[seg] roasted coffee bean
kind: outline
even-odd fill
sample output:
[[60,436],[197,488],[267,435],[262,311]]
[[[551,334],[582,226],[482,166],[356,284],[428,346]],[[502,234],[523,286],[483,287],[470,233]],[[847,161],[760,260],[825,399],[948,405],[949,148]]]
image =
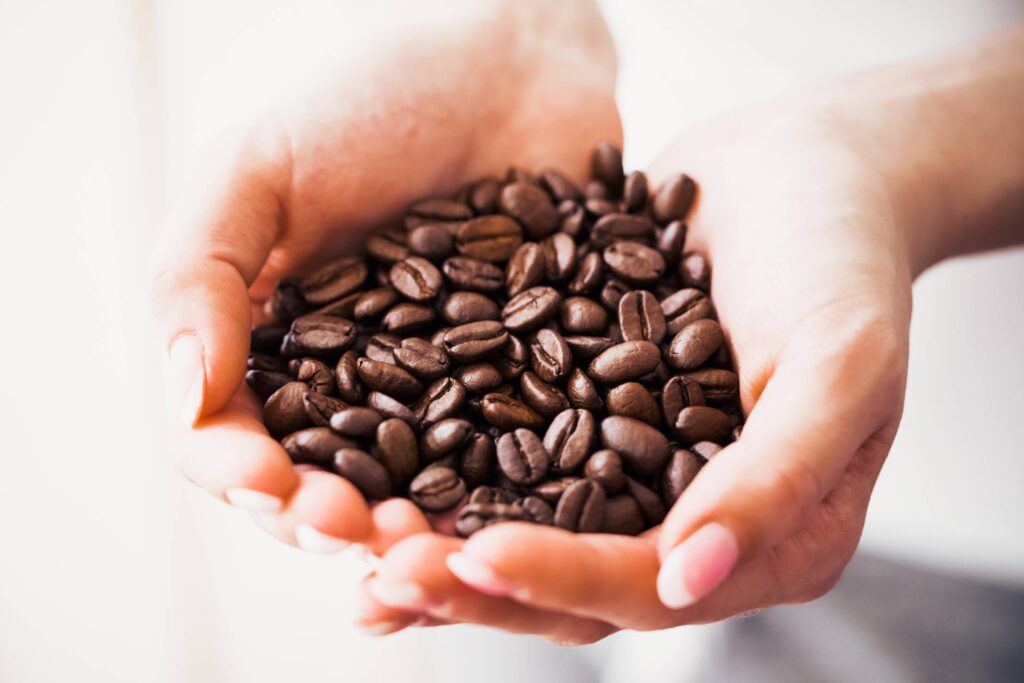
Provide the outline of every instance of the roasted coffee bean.
[[501,182],[493,178],[486,178],[480,180],[473,184],[470,193],[470,205],[477,214],[487,214],[494,213],[497,207],[498,196],[502,186]]
[[347,407],[345,403],[339,399],[310,391],[303,396],[302,401],[303,408],[310,422],[314,425],[322,427],[328,427],[333,414]]
[[647,218],[623,213],[609,213],[604,215],[595,223],[591,233],[591,241],[595,247],[604,248],[618,241],[632,241],[642,243],[654,240],[656,233],[656,225]]
[[355,343],[356,327],[350,320],[342,318],[317,314],[307,314],[294,320],[288,333],[284,338],[281,348],[282,355],[289,357],[309,356],[333,360]]
[[701,441],[711,441],[717,443],[726,443],[733,426],[729,416],[720,410],[707,406],[695,406],[681,409],[674,426],[676,434],[684,444],[690,444]]
[[495,321],[478,321],[457,326],[450,329],[444,336],[443,345],[448,355],[456,361],[464,363],[478,360],[502,348],[508,341],[509,335],[502,323]]
[[528,429],[519,428],[504,434],[497,440],[497,461],[503,473],[512,481],[520,485],[531,485],[539,483],[547,473],[550,466],[550,457],[538,436]]
[[559,227],[559,216],[556,208],[545,191],[532,183],[514,182],[505,186],[500,193],[498,203],[501,212],[516,219],[524,228],[528,236],[534,239],[542,238],[554,232]]
[[580,260],[575,276],[567,286],[569,292],[580,295],[594,293],[599,289],[603,275],[603,261],[600,254],[596,252],[590,252]]
[[684,174],[680,174],[670,178],[659,188],[652,201],[652,214],[656,221],[662,224],[666,224],[672,221],[685,219],[693,202],[696,192],[696,185],[690,177]]
[[667,328],[664,314],[659,303],[653,294],[644,290],[637,290],[626,293],[619,301],[618,310],[618,319],[621,333],[624,341],[643,340],[656,344],[660,344],[666,333]]
[[441,272],[430,261],[418,256],[410,256],[392,265],[390,272],[390,280],[393,287],[402,295],[415,302],[423,302],[431,300],[439,293],[442,282]]
[[415,414],[406,406],[396,399],[381,392],[377,391],[372,391],[367,394],[366,401],[366,406],[372,408],[380,413],[386,418],[396,418],[407,422],[410,426],[417,427],[419,422]]
[[432,462],[461,446],[474,432],[473,424],[466,420],[455,418],[447,418],[439,421],[424,431],[420,441],[420,453],[427,462]]
[[459,291],[451,294],[441,305],[441,315],[449,323],[454,326],[486,320],[498,320],[500,316],[499,308],[493,300],[480,293],[464,291]]
[[433,321],[436,316],[434,308],[428,305],[404,302],[395,305],[387,313],[381,321],[382,328],[397,335],[403,335],[423,327]]
[[608,199],[598,198],[589,198],[584,203],[584,207],[587,213],[591,215],[597,220],[604,216],[621,212],[622,206],[619,202]]
[[335,379],[338,395],[345,401],[351,404],[361,404],[365,397],[365,389],[359,380],[356,368],[356,362],[358,358],[358,353],[354,351],[347,351],[340,358],[335,368]]
[[584,192],[584,196],[586,199],[597,198],[602,198],[607,199],[612,197],[612,191],[604,183],[599,180],[591,180],[585,185]]
[[630,470],[644,476],[654,475],[665,462],[669,454],[668,440],[660,430],[633,418],[618,416],[611,416],[602,420],[600,427],[601,442],[605,448],[609,448],[619,453]]
[[352,440],[337,434],[327,427],[310,427],[290,434],[281,440],[281,445],[295,464],[309,464],[326,465],[332,462],[335,453],[342,448],[358,448],[358,444]]
[[594,453],[588,458],[584,467],[585,476],[601,485],[608,494],[615,494],[625,486],[625,476],[621,458],[616,451],[609,449],[603,449]]
[[622,297],[629,291],[631,291],[631,287],[622,281],[616,278],[611,278],[605,282],[600,292],[599,299],[604,307],[611,313],[617,313],[619,303]]
[[540,498],[536,496],[527,496],[516,501],[515,505],[523,510],[526,520],[537,524],[548,525],[552,525],[554,520],[554,510],[550,505]]
[[484,395],[480,402],[480,410],[485,420],[490,424],[499,429],[506,431],[522,427],[529,429],[541,429],[544,425],[544,419],[530,407],[515,398],[495,392]]
[[414,216],[433,220],[446,221],[459,221],[471,218],[473,214],[469,207],[459,202],[444,198],[428,198],[412,204],[408,209],[407,214]]
[[724,336],[721,327],[717,321],[709,319],[701,319],[693,322],[684,327],[675,335],[670,344],[667,359],[670,366],[677,370],[690,370],[699,368],[721,347],[724,341]]
[[525,344],[514,335],[509,335],[508,343],[502,349],[493,362],[505,380],[509,382],[516,381],[526,368],[529,360],[529,351]]
[[362,382],[372,390],[379,391],[399,399],[412,400],[421,394],[424,389],[423,384],[411,374],[396,365],[364,358],[360,358],[357,362],[357,371]]
[[527,289],[541,284],[545,276],[545,263],[541,245],[535,242],[526,242],[519,246],[509,262],[506,271],[506,292],[509,297],[514,297]]
[[660,280],[665,271],[665,262],[659,252],[638,242],[632,241],[619,241],[606,248],[602,254],[604,262],[611,272],[625,281],[638,286],[647,286],[655,284]]
[[561,301],[561,296],[554,288],[543,286],[530,288],[511,298],[505,306],[502,312],[502,321],[506,329],[512,332],[530,331],[543,325],[557,310]]
[[568,279],[574,273],[576,266],[576,245],[572,237],[563,232],[558,232],[545,239],[541,245],[543,255],[544,267],[547,280],[553,283],[560,283]]
[[423,339],[414,337],[402,340],[399,345],[392,353],[396,365],[422,380],[434,380],[443,376],[448,372],[450,365],[448,357],[443,347],[438,347]]
[[450,417],[458,412],[466,401],[466,391],[464,386],[456,379],[449,377],[442,377],[428,387],[413,407],[412,411],[416,416],[421,427],[426,428],[443,419]]
[[606,385],[616,384],[640,377],[650,372],[658,365],[661,355],[657,346],[648,341],[626,341],[610,347],[598,355],[590,363],[586,373],[592,378]]
[[344,448],[337,451],[334,456],[333,468],[335,472],[349,481],[368,499],[383,500],[390,496],[392,484],[390,475],[385,467],[366,452],[355,448]]
[[594,336],[568,335],[564,337],[574,357],[578,361],[589,361],[607,349],[614,345],[614,340],[606,336]]
[[602,142],[595,149],[591,158],[591,176],[617,195],[621,194],[625,178],[621,152],[618,148],[606,142]]
[[705,459],[687,449],[675,449],[671,455],[661,477],[661,493],[666,506],[671,507],[696,476],[705,463]]
[[520,521],[526,519],[526,513],[524,509],[514,504],[494,503],[469,503],[460,510],[455,521],[455,531],[460,537],[467,538],[477,531],[497,523],[511,521]]
[[484,393],[492,391],[502,385],[504,379],[499,371],[493,364],[485,362],[479,362],[460,367],[453,376],[463,384],[469,393]]
[[459,289],[490,293],[498,292],[503,286],[505,279],[505,275],[501,269],[493,264],[480,260],[463,256],[454,256],[445,260],[442,266],[443,273],[454,286]]
[[368,437],[375,434],[378,426],[383,419],[380,413],[372,409],[359,406],[351,406],[334,413],[330,419],[330,427],[340,434],[355,437]]
[[469,437],[464,443],[459,460],[459,471],[468,486],[477,486],[488,480],[494,469],[496,461],[496,451],[494,440],[488,435],[477,432]]
[[581,369],[577,368],[572,371],[567,382],[567,396],[570,403],[577,408],[590,410],[594,412],[600,412],[604,410],[604,404],[592,380]]
[[375,455],[388,471],[394,483],[400,485],[410,480],[417,473],[419,466],[419,455],[417,439],[411,427],[404,421],[395,418],[391,418],[378,423],[375,434]]
[[285,336],[289,331],[288,326],[273,324],[266,324],[262,325],[258,325],[251,330],[250,341],[250,347],[252,352],[257,353],[276,353],[280,348],[282,342]]
[[399,295],[392,287],[381,287],[361,293],[357,301],[353,312],[354,318],[358,321],[381,316],[399,301]]
[[295,278],[284,278],[276,286],[270,298],[266,303],[265,307],[269,320],[285,326],[289,325],[293,319],[309,312],[310,307],[303,295],[301,282]]
[[625,179],[623,191],[623,202],[627,210],[631,212],[636,212],[642,209],[648,198],[648,184],[646,175],[640,171],[632,171]]
[[566,474],[574,472],[589,455],[596,431],[596,424],[592,414],[587,409],[566,409],[555,416],[545,434],[543,444],[552,460],[552,472]]
[[541,173],[540,181],[555,200],[559,202],[566,200],[578,200],[582,197],[582,193],[579,187],[570,179],[556,170],[552,169],[547,169]]
[[411,253],[431,261],[440,261],[451,255],[454,249],[454,241],[453,236],[443,224],[437,223],[427,223],[409,231],[407,241],[408,247]]
[[406,233],[399,229],[382,231],[369,237],[366,246],[367,252],[380,263],[391,264],[404,259],[410,255],[409,249],[406,245]]
[[503,488],[488,486],[480,486],[475,488],[469,496],[468,503],[501,503],[510,504],[516,502],[516,496],[511,492]]
[[428,464],[424,467],[424,471],[437,468],[443,468],[457,471],[459,463],[459,458],[457,452],[451,452],[442,456],[437,460]]
[[705,460],[710,460],[721,451],[723,450],[722,446],[716,443],[709,441],[701,441],[691,445],[688,449]]
[[409,496],[420,508],[429,512],[442,512],[452,509],[462,500],[466,493],[466,484],[453,469],[442,467],[433,467],[423,471],[413,479],[409,487]]
[[295,380],[291,375],[279,372],[258,370],[251,370],[246,373],[245,378],[247,383],[260,399],[265,400],[283,386]]
[[561,324],[564,331],[579,335],[599,334],[607,328],[609,317],[607,311],[597,302],[583,296],[575,296],[565,299],[562,304]]
[[247,359],[247,370],[257,370],[267,372],[273,372],[287,374],[289,371],[288,367],[289,363],[286,359],[276,356],[259,353],[251,353]]
[[563,212],[560,206],[560,213],[562,216],[560,230],[569,235],[575,239],[579,237],[586,226],[587,218],[585,210],[575,202],[568,200],[562,204],[568,209]]
[[606,500],[605,492],[600,485],[588,479],[581,479],[568,487],[559,499],[555,512],[554,519],[555,526],[571,531],[583,533],[595,533],[601,530],[604,520]]
[[666,515],[666,508],[658,494],[632,477],[626,476],[626,490],[637,502],[648,526],[653,526],[661,523]]
[[677,376],[669,379],[663,386],[660,398],[663,416],[667,425],[674,426],[681,410],[687,407],[704,405],[704,398],[703,391],[697,381],[687,376]]
[[701,387],[705,400],[709,403],[723,403],[735,399],[738,394],[738,376],[733,372],[728,370],[711,368],[706,368],[687,372],[687,376],[697,382]]
[[369,272],[365,263],[362,259],[355,257],[343,257],[327,264],[316,270],[301,281],[302,297],[310,304],[316,306],[323,305],[341,298],[362,286]]
[[399,346],[401,342],[401,337],[393,334],[385,333],[379,333],[370,337],[363,351],[366,357],[374,361],[395,365],[394,352]]
[[270,396],[267,400],[262,411],[263,421],[269,432],[275,439],[280,439],[289,434],[309,426],[311,422],[303,406],[303,397],[311,392],[305,383],[296,381],[284,385]]
[[687,226],[684,222],[676,220],[669,223],[658,235],[657,244],[657,248],[665,260],[667,267],[671,267],[677,263],[682,253],[687,234]]
[[637,381],[652,390],[656,390],[663,385],[671,377],[671,372],[667,365],[663,360],[660,359],[654,370],[638,378]]
[[635,498],[627,493],[608,498],[605,505],[605,514],[604,523],[601,530],[605,533],[635,536],[642,532],[645,526],[645,520],[639,504]]
[[678,269],[679,278],[683,287],[695,288],[706,292],[710,290],[711,278],[711,270],[705,258],[697,253],[691,252],[682,255]]
[[488,215],[469,220],[462,224],[456,234],[456,248],[461,255],[485,261],[503,263],[511,257],[522,242],[522,228],[515,220],[501,215]]
[[300,360],[295,371],[295,378],[306,383],[312,391],[326,395],[331,395],[335,393],[335,385],[334,374],[330,367],[318,359],[307,358]]
[[567,344],[561,335],[549,329],[541,329],[537,333],[530,347],[531,366],[536,374],[546,382],[553,383],[565,379],[572,367],[572,355]]
[[710,302],[705,293],[697,289],[687,288],[678,291],[661,301],[661,307],[666,319],[668,333],[673,335],[687,325],[697,320],[709,318],[713,315],[713,310]]
[[549,418],[568,408],[570,404],[564,393],[555,386],[544,381],[532,371],[526,371],[521,375],[520,386],[522,398],[529,406],[543,417]]
[[556,505],[564,492],[567,488],[576,482],[582,479],[579,477],[571,476],[562,478],[555,480],[548,480],[532,488],[532,494],[542,499],[550,505]]
[[636,419],[658,428],[661,423],[661,413],[657,402],[648,389],[640,383],[634,382],[627,382],[614,387],[607,392],[605,399],[607,410],[610,415],[619,415]]

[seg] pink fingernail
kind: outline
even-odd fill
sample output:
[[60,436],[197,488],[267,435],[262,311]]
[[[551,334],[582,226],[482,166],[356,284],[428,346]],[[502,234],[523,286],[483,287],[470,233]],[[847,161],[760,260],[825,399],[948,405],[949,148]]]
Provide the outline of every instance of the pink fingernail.
[[298,547],[308,552],[324,554],[333,554],[346,549],[350,546],[349,542],[324,533],[307,524],[297,524],[294,531]]
[[231,488],[224,492],[225,497],[231,505],[241,508],[254,513],[272,513],[281,511],[283,504],[281,499],[269,494],[249,489],[239,488]]
[[367,588],[371,595],[382,604],[392,607],[411,609],[423,609],[430,605],[431,601],[425,590],[419,585],[413,582],[388,580],[378,577],[370,579],[367,583]]
[[726,527],[718,523],[709,523],[702,527],[670,552],[662,564],[657,581],[657,587],[660,600],[669,608],[683,608],[701,599],[725,580],[735,566],[739,558],[739,544],[734,534]]
[[187,427],[193,426],[199,416],[203,403],[205,384],[205,374],[202,343],[195,334],[188,334],[180,337],[175,341],[169,353],[170,379],[181,418]]
[[499,597],[512,597],[518,589],[505,579],[497,575],[491,567],[460,552],[453,552],[446,556],[446,564],[450,571],[462,582],[484,593]]

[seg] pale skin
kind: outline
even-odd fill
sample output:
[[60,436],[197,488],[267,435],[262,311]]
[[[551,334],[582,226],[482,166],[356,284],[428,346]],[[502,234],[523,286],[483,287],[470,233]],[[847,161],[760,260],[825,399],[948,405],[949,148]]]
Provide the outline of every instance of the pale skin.
[[[582,179],[593,142],[622,138],[614,102],[614,53],[594,6],[582,2],[513,12],[495,23],[487,12],[510,12],[503,3],[474,12],[438,53],[380,58],[387,74],[412,57],[416,79],[382,88],[371,76],[328,84],[266,126],[215,172],[213,189],[184,201],[158,254],[154,292],[168,349],[184,335],[201,343],[203,379],[196,401],[193,354],[177,352],[169,369],[188,423],[177,446],[187,476],[220,498],[239,489],[266,495],[232,497],[284,542],[296,543],[296,529],[315,529],[324,538],[367,545],[383,559],[360,590],[359,623],[373,633],[390,633],[415,624],[477,623],[566,643],[592,642],[622,628],[646,630],[722,619],[776,604],[807,601],[825,593],[837,580],[859,541],[869,497],[899,424],[906,375],[912,280],[939,259],[1024,241],[1024,30],[993,37],[977,47],[815,88],[681,133],[648,171],[654,183],[683,169],[701,183],[700,198],[691,216],[688,247],[706,253],[714,267],[713,297],[737,363],[747,424],[742,439],[709,462],[659,527],[638,538],[579,535],[523,524],[498,525],[465,541],[438,533],[408,501],[391,500],[370,509],[351,485],[334,475],[295,469],[259,423],[257,402],[241,384],[252,312],[281,275],[301,270],[321,254],[353,247],[369,227],[392,216],[408,201],[514,165],[560,167]],[[469,117],[451,105],[453,94],[475,101],[503,98]],[[495,40],[518,46],[499,60],[487,59]],[[514,90],[487,87],[511,68]],[[531,41],[509,40],[521,30],[530,30]]]

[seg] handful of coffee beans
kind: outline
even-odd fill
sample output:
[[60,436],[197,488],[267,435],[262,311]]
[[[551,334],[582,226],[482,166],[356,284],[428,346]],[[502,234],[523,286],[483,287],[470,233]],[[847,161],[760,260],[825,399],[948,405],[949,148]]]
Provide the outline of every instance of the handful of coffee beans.
[[264,401],[263,422],[296,463],[313,464],[346,478],[370,500],[405,495],[427,513],[458,511],[454,528],[462,537],[503,520],[527,521],[582,532],[637,534],[658,523],[705,462],[739,434],[742,416],[737,399],[738,384],[709,295],[710,267],[702,255],[685,251],[686,217],[697,188],[687,175],[674,176],[651,196],[643,172],[624,173],[620,150],[602,143],[591,156],[592,179],[583,189],[555,170],[533,173],[513,167],[504,179],[484,178],[462,188],[453,198],[429,198],[409,206],[403,226],[383,229],[369,238],[364,255],[340,257],[302,278],[282,279],[266,307],[269,322],[253,328],[247,383]]

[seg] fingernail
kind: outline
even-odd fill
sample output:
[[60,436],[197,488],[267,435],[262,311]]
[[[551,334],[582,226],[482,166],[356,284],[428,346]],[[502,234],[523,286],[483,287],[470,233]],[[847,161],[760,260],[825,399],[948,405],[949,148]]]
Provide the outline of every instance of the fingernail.
[[368,580],[367,588],[373,597],[386,606],[416,609],[422,609],[429,605],[430,601],[424,589],[416,583],[404,581],[389,581],[378,577]]
[[297,545],[303,550],[314,553],[331,554],[340,552],[349,547],[350,543],[341,539],[328,535],[307,524],[298,524],[294,531]]
[[239,488],[233,488],[225,491],[225,497],[231,505],[253,512],[262,513],[279,511],[283,505],[281,499],[269,494],[249,489]]
[[372,569],[378,568],[381,563],[381,558],[372,551],[365,545],[359,543],[351,543],[347,550],[352,554],[362,561]]
[[397,622],[379,622],[371,624],[355,624],[356,628],[368,635],[375,636],[382,636],[389,635],[404,629],[407,625]]
[[174,343],[169,354],[170,376],[175,398],[178,403],[181,418],[189,428],[198,420],[203,401],[205,378],[202,343],[194,333],[180,336]]
[[694,603],[709,593],[727,577],[739,560],[739,544],[734,534],[720,523],[709,523],[702,527],[669,553],[662,565],[657,580],[657,587],[660,601],[670,608],[682,608]]
[[516,587],[505,579],[497,575],[491,567],[460,552],[453,552],[446,556],[446,564],[450,571],[462,582],[482,592],[499,597],[512,597],[516,592]]

